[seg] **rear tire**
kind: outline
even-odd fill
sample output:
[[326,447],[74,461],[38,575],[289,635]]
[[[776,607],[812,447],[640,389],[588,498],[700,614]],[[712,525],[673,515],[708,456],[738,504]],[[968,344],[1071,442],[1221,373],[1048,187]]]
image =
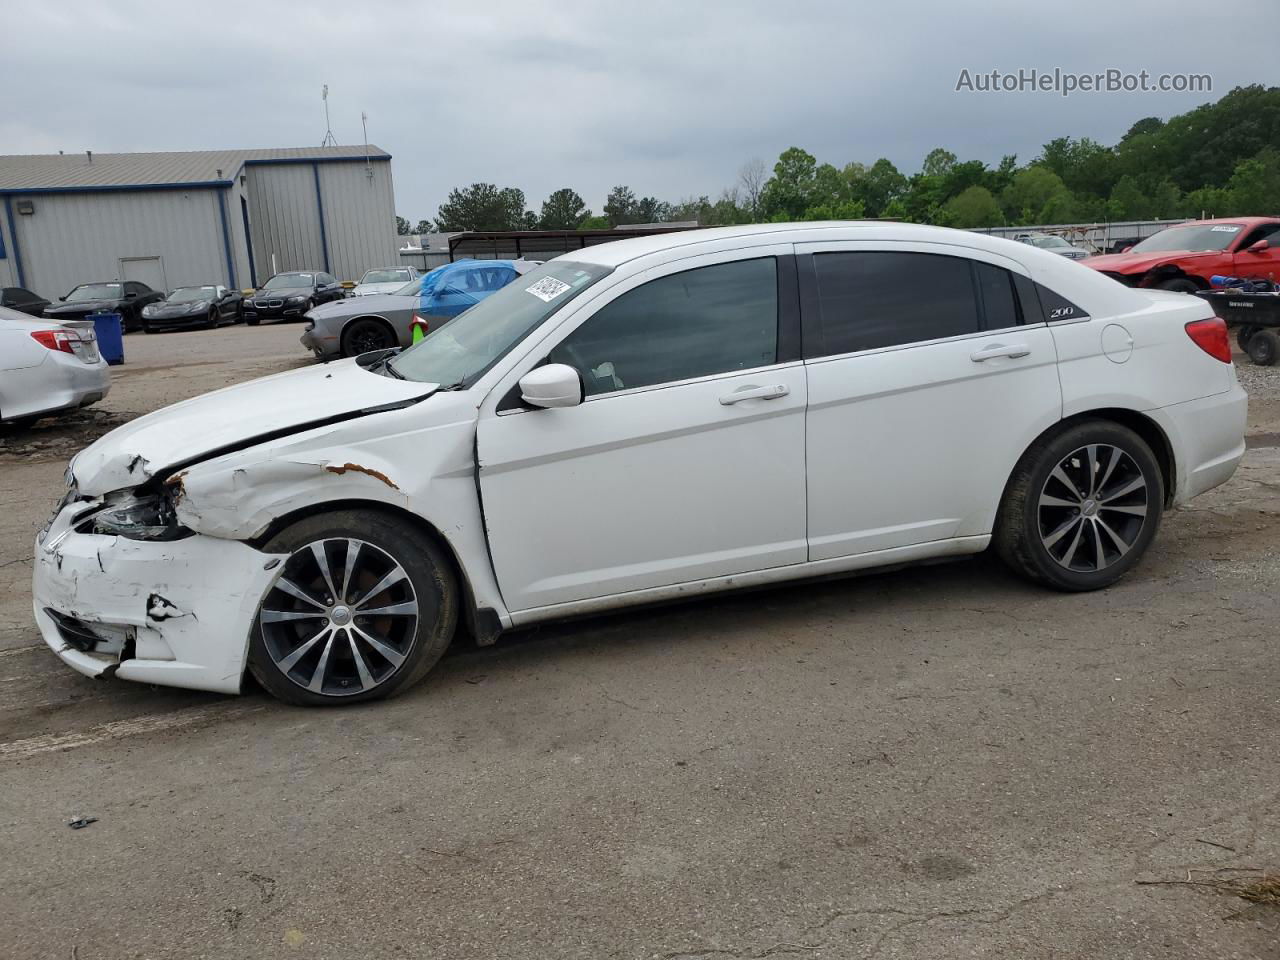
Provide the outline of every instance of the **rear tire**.
[[1246,347],[1246,351],[1254,364],[1262,366],[1270,366],[1275,364],[1280,356],[1280,334],[1268,328],[1255,331],[1250,338]]
[[1192,294],[1196,293],[1200,288],[1195,282],[1185,278],[1174,278],[1163,282],[1159,285],[1161,289]]
[[[452,565],[436,543],[417,530],[377,511],[337,511],[303,519],[272,538],[264,547],[265,552],[289,554],[253,621],[248,666],[255,679],[280,700],[297,705],[330,706],[383,698],[400,693],[422,679],[444,653],[453,636],[458,616],[459,592]],[[314,599],[303,600],[293,588]]]
[[1037,442],[1022,456],[1008,483],[997,520],[993,546],[1005,563],[1024,578],[1064,591],[1094,591],[1116,582],[1138,563],[1158,531],[1165,498],[1163,474],[1148,444],[1131,429],[1109,421],[1093,420],[1079,423]]

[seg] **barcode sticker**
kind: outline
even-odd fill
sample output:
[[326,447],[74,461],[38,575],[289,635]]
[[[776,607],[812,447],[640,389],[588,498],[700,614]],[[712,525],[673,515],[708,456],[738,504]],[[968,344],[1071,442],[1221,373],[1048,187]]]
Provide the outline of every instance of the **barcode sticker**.
[[1211,228],[1211,232],[1216,232],[1237,233],[1241,228],[1237,225],[1216,225]]
[[526,289],[527,292],[532,294],[545,302],[550,302],[570,289],[570,285],[556,278],[548,276],[541,279]]

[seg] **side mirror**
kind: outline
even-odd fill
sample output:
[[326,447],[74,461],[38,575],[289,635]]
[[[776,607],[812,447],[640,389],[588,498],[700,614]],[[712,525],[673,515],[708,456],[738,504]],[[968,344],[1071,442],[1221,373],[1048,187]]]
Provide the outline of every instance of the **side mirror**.
[[1267,239],[1261,239],[1247,247],[1247,252],[1255,254],[1262,254],[1269,248],[1270,244]]
[[523,401],[533,406],[543,408],[570,407],[580,405],[583,399],[582,380],[577,370],[565,364],[548,364],[534,369],[519,380],[519,387]]

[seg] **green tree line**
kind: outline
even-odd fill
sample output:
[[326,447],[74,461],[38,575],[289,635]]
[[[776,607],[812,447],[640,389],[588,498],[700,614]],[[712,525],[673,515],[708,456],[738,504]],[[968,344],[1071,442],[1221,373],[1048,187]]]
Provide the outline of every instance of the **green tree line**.
[[[1280,87],[1249,86],[1234,88],[1217,101],[1165,120],[1153,116],[1138,120],[1113,147],[1086,138],[1059,137],[1045,144],[1034,159],[1022,166],[1012,153],[993,166],[979,160],[964,160],[941,146],[927,153],[918,172],[906,175],[887,159],[837,165],[821,162],[799,146],[784,150],[769,173],[762,160],[749,160],[739,171],[736,181],[713,200],[705,195],[670,202],[636,194],[628,185],[614,186],[597,216],[571,188],[556,190],[536,212],[528,208],[522,190],[481,183],[452,190],[433,221],[437,230],[598,229],[630,224],[695,220],[704,225],[884,217],[904,221],[963,227],[1118,221],[1183,217],[1280,214]],[[396,218],[402,232],[408,232],[408,221]]]

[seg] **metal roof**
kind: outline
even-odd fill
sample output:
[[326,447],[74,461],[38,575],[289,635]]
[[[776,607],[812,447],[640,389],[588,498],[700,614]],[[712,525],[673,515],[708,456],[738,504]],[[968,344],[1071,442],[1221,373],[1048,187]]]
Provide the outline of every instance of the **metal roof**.
[[64,190],[101,190],[172,186],[205,186],[230,184],[244,165],[299,162],[363,161],[367,157],[372,160],[390,160],[390,154],[374,146],[357,145],[266,149],[137,153],[90,153],[42,155],[0,155],[0,192]]

